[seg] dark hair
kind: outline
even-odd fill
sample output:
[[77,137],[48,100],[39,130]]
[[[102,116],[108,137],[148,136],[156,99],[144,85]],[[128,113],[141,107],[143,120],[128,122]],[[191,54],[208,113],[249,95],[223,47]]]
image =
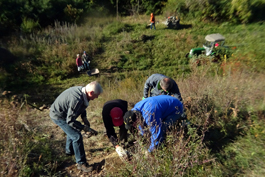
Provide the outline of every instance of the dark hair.
[[135,121],[136,123],[136,113],[135,115],[134,111],[130,110],[126,112],[123,117],[125,125],[125,128],[129,130],[130,130],[134,123]]
[[160,84],[161,88],[167,91],[168,91],[172,88],[173,84],[173,80],[169,78],[163,78],[162,80],[161,78]]

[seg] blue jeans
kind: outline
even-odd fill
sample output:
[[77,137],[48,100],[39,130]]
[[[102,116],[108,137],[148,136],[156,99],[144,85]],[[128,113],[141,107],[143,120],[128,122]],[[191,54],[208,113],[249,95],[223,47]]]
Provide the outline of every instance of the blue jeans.
[[65,152],[69,154],[75,153],[76,163],[82,164],[86,163],[86,157],[83,143],[83,139],[81,134],[82,133],[77,130],[71,127],[67,124],[65,120],[56,120],[52,119],[52,121],[56,124],[65,132],[67,136],[66,143]]
[[166,138],[166,134],[167,130],[169,130],[171,126],[173,126],[177,121],[178,120],[181,118],[181,114],[175,114],[171,115],[167,117],[163,120],[161,128],[161,132],[157,139],[159,141],[159,145],[164,142]]
[[154,26],[154,30],[155,28],[156,30],[155,23],[151,23],[150,28],[151,30],[153,25]]

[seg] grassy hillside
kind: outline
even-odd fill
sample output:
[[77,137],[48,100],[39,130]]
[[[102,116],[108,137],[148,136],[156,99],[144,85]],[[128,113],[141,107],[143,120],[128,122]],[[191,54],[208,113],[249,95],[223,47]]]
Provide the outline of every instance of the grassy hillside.
[[257,23],[249,25],[231,25],[227,23],[219,24],[191,21],[181,21],[183,29],[179,30],[168,30],[161,22],[166,19],[163,17],[157,17],[157,30],[149,30],[147,27],[149,17],[145,16],[141,16],[137,18],[127,18],[123,19],[118,22],[111,18],[101,18],[87,19],[86,23],[79,26],[65,23],[55,22],[55,27],[46,29],[41,32],[27,36],[19,36],[9,37],[1,42],[2,46],[10,51],[17,57],[12,65],[9,60],[4,62],[1,66],[1,70],[3,74],[0,79],[2,89],[15,89],[18,85],[21,87],[28,87],[31,85],[53,83],[63,80],[70,77],[77,77],[77,72],[75,66],[75,58],[77,53],[81,53],[85,50],[92,58],[92,67],[97,67],[103,72],[111,72],[116,71],[123,72],[135,70],[140,71],[160,72],[172,76],[190,72],[189,62],[185,57],[186,53],[192,48],[202,46],[205,35],[212,33],[220,33],[225,36],[227,45],[236,45],[240,50],[236,51],[234,56],[230,61],[236,61],[248,66],[250,70],[262,71],[264,67],[264,49],[263,34],[264,27],[263,23]]
[[[63,150],[65,138],[63,132],[50,121],[47,109],[40,111],[43,104],[49,107],[60,92],[69,87],[77,85],[86,85],[89,81],[97,80],[102,84],[104,92],[98,99],[91,102],[87,110],[91,127],[99,131],[99,135],[85,140],[85,147],[89,162],[97,167],[92,176],[246,176],[264,176],[264,158],[264,118],[265,114],[264,75],[264,24],[258,23],[247,25],[232,25],[228,23],[218,24],[181,20],[182,29],[176,30],[167,29],[162,23],[165,17],[157,17],[157,30],[151,30],[147,27],[149,16],[140,16],[136,18],[123,18],[118,21],[113,18],[101,18],[87,19],[85,24],[76,25],[56,23],[55,28],[49,28],[30,36],[14,36],[1,40],[1,46],[9,50],[13,55],[12,60],[2,59],[0,65],[1,74],[0,78],[2,95],[0,104],[1,110],[0,119],[3,126],[0,144],[2,162],[0,166],[2,176],[29,176],[33,175],[61,176],[76,176],[81,175],[74,170],[74,159],[63,156]],[[162,73],[175,79],[178,84],[185,103],[189,121],[201,128],[197,130],[190,128],[188,136],[184,136],[182,131],[172,132],[169,136],[165,147],[146,157],[141,152],[143,147],[141,139],[135,139],[138,143],[134,149],[129,149],[133,155],[132,161],[121,164],[118,158],[112,157],[114,151],[104,134],[104,129],[101,114],[103,104],[108,100],[120,98],[135,103],[141,100],[145,80],[153,73]],[[205,35],[211,33],[220,33],[226,37],[226,45],[238,46],[232,57],[217,63],[205,62],[202,66],[197,66],[193,59],[187,60],[184,55],[192,48],[202,46]],[[75,57],[77,53],[81,53],[85,50],[91,58],[91,68],[98,67],[101,73],[98,77],[76,73]],[[208,57],[202,57],[201,60],[208,61]]]

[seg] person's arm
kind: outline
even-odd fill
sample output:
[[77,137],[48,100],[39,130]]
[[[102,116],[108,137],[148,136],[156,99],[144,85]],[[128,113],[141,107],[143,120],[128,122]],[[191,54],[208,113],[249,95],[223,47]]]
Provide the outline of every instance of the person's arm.
[[104,125],[106,129],[107,135],[110,141],[113,144],[114,148],[117,141],[117,136],[115,132],[115,130],[113,126],[112,119],[110,116],[109,112],[106,112],[104,108],[103,107],[102,116]]
[[77,111],[83,103],[84,102],[82,102],[78,100],[73,100],[69,103],[69,107],[68,109],[66,121],[69,125],[70,126],[80,131],[84,129],[84,125],[83,125],[78,121],[76,119],[79,115],[75,114],[77,113]]
[[181,94],[178,87],[176,83],[172,86],[174,87],[170,90],[171,94],[170,95],[176,98],[180,101],[182,102],[182,99]]
[[119,131],[120,141],[124,140],[124,143],[128,141],[127,136],[127,129],[126,129],[124,124],[123,124],[118,128],[120,128]]
[[81,115],[81,118],[85,125],[89,126],[90,128],[90,124],[87,118],[87,115],[85,110]]
[[[160,118],[158,119],[154,119],[153,115],[151,115],[149,121],[145,121],[149,128],[150,134],[151,132],[151,136],[150,139],[151,143],[149,147],[148,151],[151,152],[155,149],[159,142],[158,137],[160,136],[161,132],[160,133],[161,129],[161,120]],[[154,115],[157,117],[160,117],[162,116],[159,114]]]
[[183,101],[180,93],[174,93],[170,96],[172,96],[176,98],[182,103]]
[[149,77],[146,81],[144,85],[143,97],[146,98],[148,97],[148,93],[150,88],[152,85],[151,81],[151,77]]

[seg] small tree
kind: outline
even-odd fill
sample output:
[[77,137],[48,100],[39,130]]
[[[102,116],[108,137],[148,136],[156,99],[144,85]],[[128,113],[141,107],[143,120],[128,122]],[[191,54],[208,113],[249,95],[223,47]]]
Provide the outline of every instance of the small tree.
[[235,19],[239,19],[240,22],[244,23],[248,23],[251,19],[252,15],[251,4],[251,0],[232,0],[230,14],[230,19],[234,20],[236,16],[237,18]]

